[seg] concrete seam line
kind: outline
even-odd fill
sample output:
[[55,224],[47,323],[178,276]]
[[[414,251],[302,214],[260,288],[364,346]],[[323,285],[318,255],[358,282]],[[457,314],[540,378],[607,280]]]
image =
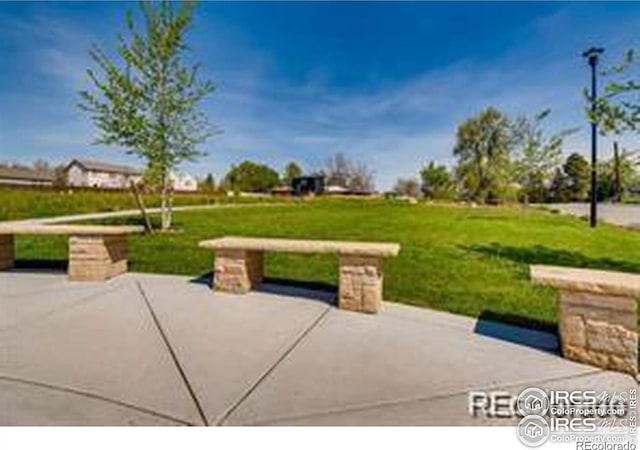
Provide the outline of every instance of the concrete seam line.
[[184,425],[190,426],[194,425],[193,423],[145,408],[122,401],[102,396],[102,395],[69,387],[56,385],[29,379],[24,379],[0,374],[0,381],[4,381],[18,383],[62,392],[90,398],[141,412],[150,415],[172,421]]
[[156,327],[159,332],[164,343],[186,387],[191,398],[195,405],[201,420],[206,427],[208,424],[207,420],[201,405],[178,359],[176,354],[167,337],[165,332],[160,323],[145,293],[140,281],[136,281],[139,291]]
[[373,409],[398,406],[414,403],[425,402],[450,398],[466,394],[471,390],[507,389],[525,385],[531,386],[535,383],[547,383],[566,380],[570,380],[595,375],[606,371],[602,369],[593,369],[585,372],[568,376],[555,377],[544,379],[535,380],[530,382],[516,382],[499,385],[492,385],[476,387],[469,389],[439,395],[392,400],[375,403],[375,402],[359,405],[347,406],[343,408],[337,408],[327,411],[307,414],[303,414],[296,416],[287,416],[254,422],[241,425],[254,426],[277,424],[283,421],[327,416],[337,414],[365,411]]
[[234,404],[215,421],[215,426],[222,426],[224,423],[258,387],[295,349],[309,334],[312,330],[316,328],[327,315],[333,307],[327,306],[323,312],[303,331],[285,351],[247,390]]

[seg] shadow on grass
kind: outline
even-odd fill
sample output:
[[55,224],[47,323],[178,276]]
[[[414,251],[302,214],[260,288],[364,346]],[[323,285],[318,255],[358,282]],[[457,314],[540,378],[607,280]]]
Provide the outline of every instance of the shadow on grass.
[[[115,225],[122,226],[120,225],[133,226],[145,226],[145,222],[144,218],[140,214],[135,216],[129,216],[115,217],[103,219],[91,220],[86,221],[86,223],[91,224],[96,224]],[[161,228],[161,221],[159,216],[155,214],[151,214],[149,217],[152,228],[155,231],[159,231]]]
[[14,269],[25,271],[35,270],[52,271],[67,271],[68,265],[68,260],[57,260],[35,259],[16,259],[14,265]]
[[557,326],[549,322],[532,319],[528,317],[520,316],[512,314],[500,313],[487,310],[482,312],[478,318],[473,331],[478,334],[545,351],[554,353],[558,351],[559,345],[557,334]]
[[[278,278],[265,277],[262,284],[255,287],[254,291],[283,296],[297,297],[319,301],[330,304],[335,305],[336,301],[336,287],[327,283],[308,281],[294,280]],[[213,272],[208,272],[190,280],[191,283],[200,284],[211,286],[213,278]]]
[[608,258],[596,258],[590,257],[578,252],[566,250],[554,249],[540,245],[535,245],[527,247],[521,247],[507,246],[496,243],[486,245],[478,244],[467,246],[460,246],[464,250],[479,253],[487,256],[505,259],[519,263],[528,264],[541,264],[563,266],[581,268],[587,268],[637,273],[640,272],[640,263],[636,263]]

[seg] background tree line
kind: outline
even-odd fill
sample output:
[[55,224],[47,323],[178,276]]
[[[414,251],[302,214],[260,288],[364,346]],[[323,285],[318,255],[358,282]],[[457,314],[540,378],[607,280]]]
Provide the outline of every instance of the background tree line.
[[[291,186],[293,179],[304,175],[303,168],[297,163],[293,161],[286,164],[282,173],[266,164],[245,160],[239,164],[233,165],[217,186],[211,174],[207,175],[205,179],[200,182],[200,189],[210,191],[223,190],[231,192],[243,192],[266,193],[279,186]],[[375,188],[373,171],[362,161],[356,161],[349,158],[342,153],[338,153],[326,159],[319,168],[310,172],[308,176],[324,176],[326,185],[340,186],[353,192],[372,192]]]
[[[420,171],[420,181],[413,179],[399,179],[394,190],[399,194],[412,196],[417,194],[419,184],[421,193],[428,199],[459,199],[481,203],[494,204],[513,201],[534,202],[552,202],[585,201],[589,194],[590,164],[580,153],[572,153],[563,160],[563,144],[566,137],[577,130],[569,129],[553,134],[545,133],[543,125],[550,112],[546,110],[532,117],[519,116],[513,119],[492,106],[459,124],[453,154],[457,161],[453,168],[431,162]],[[632,187],[640,184],[640,160],[635,152],[615,149],[613,157],[600,161],[598,168],[600,179],[598,194],[600,200],[614,199],[620,201],[627,195]]]

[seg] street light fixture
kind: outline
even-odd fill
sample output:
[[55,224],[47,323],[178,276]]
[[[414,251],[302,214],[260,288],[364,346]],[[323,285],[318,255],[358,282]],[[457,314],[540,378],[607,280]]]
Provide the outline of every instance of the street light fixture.
[[[591,120],[591,182],[590,205],[590,225],[592,228],[596,227],[597,221],[597,124],[594,116]],[[596,69],[599,61],[599,56],[604,52],[604,48],[591,47],[581,55],[586,58],[591,69],[591,92],[590,97],[592,114],[595,115],[596,111],[597,90],[596,77],[597,73]]]

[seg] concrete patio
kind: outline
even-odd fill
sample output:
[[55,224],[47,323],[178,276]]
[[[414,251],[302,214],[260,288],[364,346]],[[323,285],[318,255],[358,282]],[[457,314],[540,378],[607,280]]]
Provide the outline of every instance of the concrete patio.
[[337,310],[330,304],[334,294],[272,285],[247,295],[213,294],[204,281],[175,276],[127,274],[103,283],[69,283],[64,274],[14,271],[0,274],[0,425],[459,425],[510,424],[514,421],[473,418],[468,413],[467,398],[469,390],[499,390],[517,393],[528,387],[625,391],[637,384],[632,377],[570,362],[557,356],[555,336],[433,311],[385,302],[382,313],[371,315]]

